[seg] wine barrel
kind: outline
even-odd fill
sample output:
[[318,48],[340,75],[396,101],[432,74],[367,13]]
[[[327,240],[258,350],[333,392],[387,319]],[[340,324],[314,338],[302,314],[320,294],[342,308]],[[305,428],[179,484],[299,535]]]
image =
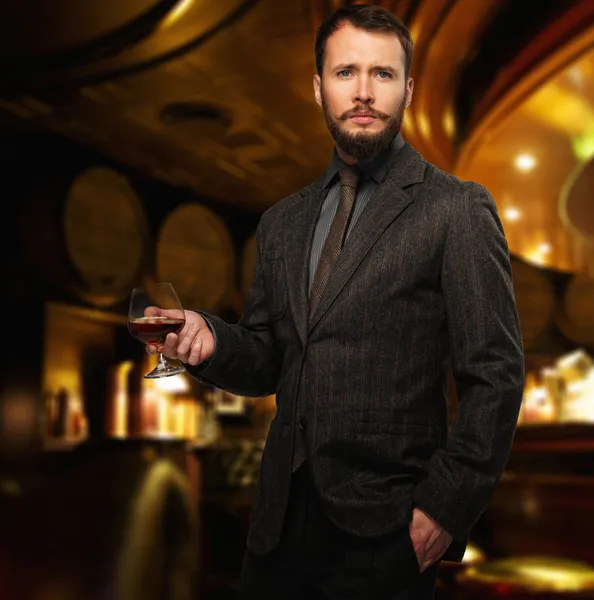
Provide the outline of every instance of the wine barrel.
[[18,498],[8,499],[0,495],[0,522],[3,534],[0,544],[0,552],[6,572],[0,581],[0,598],[59,598],[63,600],[97,600],[108,598],[115,600],[190,600],[196,597],[198,556],[197,501],[190,492],[189,478],[182,469],[184,450],[163,451],[148,442],[122,441],[52,454],[44,458],[47,468],[34,486],[25,487]]
[[156,255],[156,275],[159,280],[172,284],[184,308],[216,311],[226,308],[232,299],[234,288],[235,266],[235,256],[231,236],[225,223],[213,212],[200,204],[188,203],[176,208],[168,215],[160,229],[157,242]]
[[576,275],[569,282],[566,288],[562,304],[557,313],[556,324],[566,337],[577,344],[594,347],[594,279],[584,275]]
[[143,278],[146,271],[149,242],[148,224],[141,201],[124,176],[109,168],[97,166],[83,170],[67,182],[58,177],[55,181],[42,183],[46,188],[38,191],[30,201],[24,222],[25,239],[23,240],[26,253],[48,283],[76,296],[94,306],[103,307],[114,305],[128,296],[132,287]]
[[514,260],[512,263],[513,283],[524,345],[527,349],[536,343],[540,334],[544,332],[553,322],[556,303],[554,288],[551,282],[543,271],[520,261]]
[[255,233],[247,241],[243,250],[241,280],[241,289],[244,296],[246,299],[248,297],[252,281],[257,249]]

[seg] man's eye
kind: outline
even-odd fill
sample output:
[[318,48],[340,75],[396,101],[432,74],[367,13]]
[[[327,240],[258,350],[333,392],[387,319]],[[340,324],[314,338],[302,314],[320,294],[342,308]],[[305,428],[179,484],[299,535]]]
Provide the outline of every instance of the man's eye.
[[391,77],[391,74],[387,72],[383,71],[384,72],[380,72],[377,74],[381,77],[379,78],[387,79]]
[[342,70],[337,74],[341,77],[345,77],[349,75],[350,75],[350,71],[345,69],[346,70]]

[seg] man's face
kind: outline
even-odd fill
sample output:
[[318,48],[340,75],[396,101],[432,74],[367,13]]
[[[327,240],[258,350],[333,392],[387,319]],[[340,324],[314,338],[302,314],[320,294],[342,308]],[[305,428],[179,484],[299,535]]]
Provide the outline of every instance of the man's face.
[[405,77],[405,56],[398,37],[392,33],[367,32],[347,23],[329,37],[327,43],[322,77],[314,76],[314,90],[317,103],[322,107],[327,125],[340,151],[354,161],[369,159],[388,146],[400,130],[405,110],[412,98],[413,80]]

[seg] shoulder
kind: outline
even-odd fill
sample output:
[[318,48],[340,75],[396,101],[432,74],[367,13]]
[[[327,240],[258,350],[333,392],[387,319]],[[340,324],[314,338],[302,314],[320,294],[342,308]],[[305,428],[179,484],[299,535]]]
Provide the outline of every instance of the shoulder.
[[459,245],[465,241],[472,244],[474,248],[483,247],[495,239],[503,241],[505,235],[494,198],[485,186],[475,181],[462,179],[444,171],[428,162],[426,181],[428,186],[434,188],[435,193],[431,195],[435,198],[436,208],[442,216],[447,238]]
[[497,211],[494,199],[486,187],[475,181],[462,179],[439,168],[434,164],[427,162],[424,183],[425,188],[424,192],[431,197],[435,198],[447,214],[455,214],[460,211],[471,211],[482,208],[486,208],[496,213]]
[[426,161],[426,167],[424,183],[427,186],[454,196],[466,195],[477,196],[486,195],[490,196],[488,190],[480,184],[474,181],[462,179],[451,173],[444,171],[432,163]]

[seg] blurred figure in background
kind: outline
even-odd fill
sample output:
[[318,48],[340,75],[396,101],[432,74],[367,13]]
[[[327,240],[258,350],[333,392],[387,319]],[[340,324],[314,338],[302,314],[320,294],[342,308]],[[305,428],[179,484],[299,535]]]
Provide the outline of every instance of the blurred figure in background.
[[[414,46],[409,31],[393,14],[378,6],[355,5],[339,9],[319,29],[316,41],[315,96],[336,146],[327,171],[314,183],[278,203],[263,215],[257,231],[258,251],[251,292],[240,324],[230,325],[214,315],[187,311],[185,329],[168,337],[163,354],[183,361],[195,378],[242,396],[277,395],[277,412],[269,432],[256,493],[239,593],[241,600],[303,598],[421,600],[432,598],[439,561],[462,559],[470,530],[487,506],[508,457],[522,399],[524,362],[507,245],[494,203],[488,191],[474,182],[464,182],[426,162],[400,135],[401,124],[414,92],[410,74]],[[447,426],[446,378],[450,366],[456,382],[460,408],[450,433]]]

